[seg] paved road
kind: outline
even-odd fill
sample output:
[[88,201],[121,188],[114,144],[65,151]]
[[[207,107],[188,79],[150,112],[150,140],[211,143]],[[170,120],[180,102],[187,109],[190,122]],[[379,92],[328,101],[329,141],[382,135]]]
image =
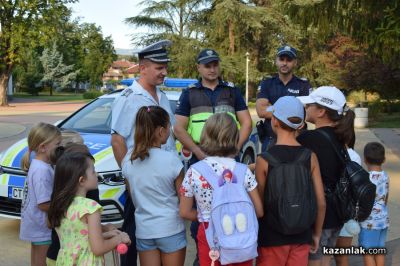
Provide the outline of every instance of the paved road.
[[[391,223],[388,236],[388,241],[389,254],[386,265],[400,265],[400,189],[400,168],[399,164],[400,152],[400,129],[360,129],[356,131],[357,135],[356,149],[361,156],[365,143],[372,141],[378,141],[383,143],[387,150],[387,157],[385,168],[391,178],[389,206],[390,211]],[[41,121],[51,123],[61,120],[85,104],[82,102],[66,103],[62,102],[39,102],[28,100],[19,100],[11,102],[12,107],[0,108],[0,151],[5,149],[18,140],[24,137],[28,134],[30,128],[36,123]],[[29,259],[30,245],[18,239],[19,227],[19,220],[13,220],[0,218],[0,265],[4,266],[19,265],[29,265]],[[189,242],[186,265],[190,265],[194,257],[194,244],[190,237],[188,237]],[[354,257],[351,261],[351,265],[363,265],[359,257]],[[106,256],[108,262],[107,265],[111,265],[111,260],[110,255]],[[252,110],[252,117],[256,120],[256,113]]]

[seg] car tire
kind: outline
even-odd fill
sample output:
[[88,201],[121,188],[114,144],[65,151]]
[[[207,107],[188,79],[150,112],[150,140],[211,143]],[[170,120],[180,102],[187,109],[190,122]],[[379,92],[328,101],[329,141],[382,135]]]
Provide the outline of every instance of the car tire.
[[247,149],[243,156],[241,162],[244,164],[248,164],[246,165],[250,164],[255,163],[255,159],[253,154],[251,150],[249,149]]

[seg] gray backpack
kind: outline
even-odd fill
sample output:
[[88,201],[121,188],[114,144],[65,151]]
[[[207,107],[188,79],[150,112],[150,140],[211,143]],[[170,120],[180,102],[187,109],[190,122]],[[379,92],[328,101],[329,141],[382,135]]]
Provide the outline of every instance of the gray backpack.
[[211,215],[208,228],[206,230],[207,241],[211,249],[218,249],[220,253],[220,261],[222,265],[247,261],[257,257],[257,249],[258,223],[253,204],[244,186],[244,182],[247,166],[237,162],[233,173],[227,169],[218,177],[211,167],[203,161],[199,162],[191,166],[204,177],[213,189],[213,197],[211,207]]
[[304,149],[297,159],[291,162],[284,162],[275,157],[269,152],[261,154],[271,167],[267,177],[267,183],[264,194],[264,207],[267,211],[265,217],[268,225],[276,231],[286,235],[289,235],[301,233],[311,228],[315,221],[317,212],[317,208],[314,188],[312,180],[311,171],[310,167],[306,167],[306,162],[310,160],[311,152],[309,149]]

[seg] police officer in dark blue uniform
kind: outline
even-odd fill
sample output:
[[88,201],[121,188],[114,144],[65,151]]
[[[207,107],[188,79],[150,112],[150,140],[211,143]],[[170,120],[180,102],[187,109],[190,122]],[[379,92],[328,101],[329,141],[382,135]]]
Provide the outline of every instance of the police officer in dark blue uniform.
[[220,76],[220,58],[217,52],[211,49],[204,49],[198,54],[197,61],[197,68],[200,75],[199,81],[191,85],[183,91],[178,102],[175,114],[176,119],[176,123],[174,127],[174,133],[178,140],[188,149],[194,154],[190,161],[190,165],[207,157],[198,145],[200,140],[201,131],[208,116],[199,118],[200,113],[206,113],[210,116],[214,113],[230,113],[240,125],[238,147],[239,151],[252,132],[252,122],[250,114],[239,88],[235,87],[233,83],[223,81]]
[[[186,89],[182,91],[175,114],[176,119],[176,123],[174,127],[174,133],[178,140],[188,149],[193,153],[191,160],[189,161],[189,165],[193,164],[200,160],[204,159],[206,155],[198,145],[200,140],[201,131],[204,125],[206,119],[198,119],[201,114],[204,118],[213,113],[230,113],[240,125],[238,151],[250,135],[252,128],[252,122],[250,114],[239,88],[235,87],[233,83],[223,81],[220,77],[220,58],[217,52],[211,49],[204,49],[198,54],[197,61],[197,68],[201,78],[198,82],[191,85]],[[197,234],[199,223],[196,221],[191,224],[191,234],[197,245]],[[196,266],[199,265],[197,251],[196,258],[192,265]]]
[[259,118],[264,119],[264,123],[259,124],[257,127],[260,135],[264,135],[262,139],[263,143],[262,151],[266,151],[267,147],[275,143],[276,137],[271,128],[271,121],[272,113],[267,111],[267,107],[274,104],[280,97],[287,96],[308,96],[311,88],[310,83],[305,79],[294,76],[293,71],[297,64],[297,50],[287,45],[281,47],[277,50],[277,54],[275,63],[279,74],[269,78],[263,79],[260,84],[260,90],[257,96],[256,109]]

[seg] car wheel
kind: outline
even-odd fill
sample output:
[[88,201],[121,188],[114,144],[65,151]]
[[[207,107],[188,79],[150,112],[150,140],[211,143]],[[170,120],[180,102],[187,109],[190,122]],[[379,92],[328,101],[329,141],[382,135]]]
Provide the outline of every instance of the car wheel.
[[243,156],[241,161],[243,161],[241,162],[248,165],[249,164],[255,163],[255,159],[253,154],[251,150],[247,149]]

